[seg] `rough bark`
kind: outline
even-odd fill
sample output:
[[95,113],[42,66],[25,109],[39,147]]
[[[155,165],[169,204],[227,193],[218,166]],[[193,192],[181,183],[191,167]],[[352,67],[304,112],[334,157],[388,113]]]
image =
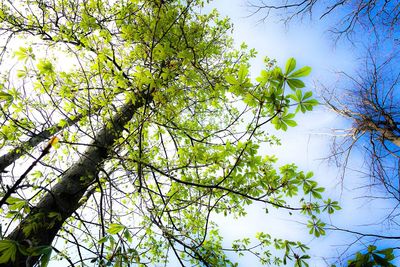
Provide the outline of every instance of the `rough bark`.
[[[96,139],[83,155],[80,160],[65,172],[60,182],[53,187],[39,202],[7,238],[18,242],[23,245],[29,244],[34,246],[51,245],[57,233],[61,228],[66,219],[70,217],[79,206],[79,201],[92,183],[98,173],[99,168],[108,157],[113,144],[117,137],[120,136],[125,124],[133,117],[138,108],[144,105],[147,99],[145,96],[142,100],[127,104],[114,117],[112,122],[113,128],[104,127],[96,136]],[[38,261],[39,257],[28,257],[18,252],[16,261],[5,264],[0,264],[0,266],[32,266]],[[23,228],[33,223],[36,224],[36,229],[28,235],[24,234]],[[48,216],[49,213],[59,213],[61,216],[61,220],[57,220]]]
[[[355,135],[366,132],[371,134],[375,134],[379,136],[378,141],[380,142],[389,141],[398,147],[400,147],[400,140],[398,124],[393,116],[397,111],[389,109],[389,112],[385,111],[383,107],[378,103],[376,103],[368,99],[362,99],[363,107],[361,111],[348,105],[339,102],[336,104],[332,103],[330,99],[324,98],[327,105],[336,113],[353,121],[353,131]],[[355,110],[356,111],[351,110],[349,106]]]
[[398,147],[400,147],[400,138],[393,130],[388,127],[376,125],[378,124],[374,122],[366,120],[364,123],[366,130],[370,131],[371,133],[376,132],[380,134],[382,138],[382,140],[387,140],[391,142]]

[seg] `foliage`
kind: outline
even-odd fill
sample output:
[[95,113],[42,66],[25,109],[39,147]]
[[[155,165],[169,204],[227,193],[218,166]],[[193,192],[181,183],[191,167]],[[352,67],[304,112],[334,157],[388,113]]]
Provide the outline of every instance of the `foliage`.
[[[307,266],[307,247],[300,242],[275,238],[265,232],[257,234],[258,243],[252,244],[249,236],[234,243],[232,249],[226,248],[213,217],[217,213],[235,217],[246,216],[246,206],[256,203],[303,214],[309,222],[310,233],[318,237],[324,234],[321,212],[331,213],[339,208],[336,202],[322,199],[323,189],[312,179],[313,173],[300,171],[294,164],[277,165],[275,156],[261,154],[261,149],[279,143],[278,138],[267,133],[267,124],[283,130],[296,126],[296,113],[310,111],[317,104],[301,79],[312,71],[309,67],[297,68],[295,59],[288,59],[284,73],[273,60],[265,59],[265,68],[254,82],[251,78],[249,60],[257,54],[245,45],[235,50],[229,33],[233,27],[227,18],[221,19],[216,11],[202,14],[203,1],[65,1],[20,1],[3,3],[0,12],[0,30],[8,38],[4,48],[2,68],[7,69],[2,79],[1,125],[0,132],[3,137],[1,165],[3,171],[1,185],[5,205],[1,206],[5,230],[0,259],[11,267],[41,261],[45,265],[49,261],[52,245],[55,252],[54,260],[65,259],[70,265],[85,264],[124,266],[131,264],[143,266],[177,260],[181,266],[235,266],[225,252],[251,253],[259,257],[263,264],[281,265],[291,261],[297,266]],[[17,51],[8,43],[17,42],[23,38],[24,44]],[[30,172],[39,160],[42,167]],[[21,168],[28,170],[19,178]]]
[[[393,249],[392,248],[381,250],[377,250],[377,246],[369,245],[367,253],[363,254],[361,252],[357,252],[356,257],[356,258],[348,261],[348,266],[351,267],[371,267],[378,266],[392,267],[396,266],[392,264],[389,262],[391,261],[395,258],[393,253]],[[335,267],[335,265],[331,266]]]

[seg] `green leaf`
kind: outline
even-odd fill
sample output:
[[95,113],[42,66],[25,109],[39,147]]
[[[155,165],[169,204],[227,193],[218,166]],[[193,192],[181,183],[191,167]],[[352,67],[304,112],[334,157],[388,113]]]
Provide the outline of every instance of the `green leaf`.
[[284,120],[284,121],[288,126],[293,127],[297,126],[297,122],[293,120]]
[[25,70],[17,70],[17,76],[18,78],[22,78],[26,77],[27,74]]
[[309,99],[311,100],[307,100],[303,102],[304,105],[311,106],[311,107],[319,105],[319,102],[315,99]]
[[390,263],[384,258],[376,254],[372,254],[372,256],[375,262],[376,263],[380,266],[388,266]]
[[393,250],[395,249],[391,248],[387,248],[389,249],[385,249],[383,250],[377,251],[377,253],[385,255],[385,258],[389,260],[390,260],[394,259]]
[[303,100],[302,91],[299,89],[297,89],[295,93],[296,95],[296,100],[297,98],[299,103],[300,102]]
[[0,101],[3,101],[12,102],[14,98],[13,97],[13,96],[9,94],[2,91],[0,91]]
[[9,204],[9,209],[12,210],[16,210],[18,211],[25,207],[27,205],[27,201],[22,199],[12,197],[8,197],[10,198],[7,198],[6,203]]
[[111,234],[116,234],[123,230],[124,228],[125,230],[125,226],[122,225],[117,223],[112,223],[109,225],[109,229],[106,231]]
[[292,90],[296,90],[296,88],[304,88],[305,86],[304,82],[298,79],[287,79],[286,81],[289,86]]
[[225,77],[226,80],[229,84],[234,85],[238,84],[238,82],[234,76],[230,75],[229,75]]
[[246,65],[242,64],[239,69],[238,74],[238,81],[239,83],[243,83],[245,80],[249,71]]
[[14,56],[16,56],[18,60],[23,61],[21,60],[25,60],[25,61],[30,58],[35,59],[35,55],[34,55],[32,47],[24,48],[25,47],[20,47],[19,50],[14,53]]
[[38,64],[37,63],[37,67],[38,69],[40,74],[49,74],[54,72],[54,68],[51,62],[47,60],[40,60]]
[[256,81],[260,83],[261,86],[264,86],[268,81],[270,77],[271,73],[266,71],[267,70],[262,70],[260,76],[256,78]]
[[14,262],[15,260],[17,249],[17,244],[15,241],[6,239],[4,240],[0,240],[0,263],[6,263],[10,261]]
[[99,244],[106,243],[104,242],[108,241],[109,236],[105,236],[100,239],[98,241]]
[[312,92],[311,91],[307,91],[304,95],[303,100],[304,100],[311,97],[312,96]]
[[14,204],[18,202],[22,201],[22,199],[13,197],[12,198],[11,196],[7,198],[6,203],[9,204]]
[[373,245],[369,245],[368,248],[368,252],[371,253],[377,249],[377,247]]
[[50,246],[50,250],[46,253],[43,254],[40,259],[41,265],[41,267],[47,267],[49,263],[51,258],[51,255],[52,251]]
[[283,78],[283,76],[281,68],[277,67],[275,67],[272,72],[273,78],[279,81]]
[[290,60],[289,58],[286,64],[285,70],[285,74],[287,75],[295,69],[296,65],[296,60],[294,58],[290,58]]
[[311,72],[311,67],[307,66],[304,67],[294,72],[289,76],[287,77],[290,78],[298,78],[308,76]]
[[132,241],[132,237],[129,230],[127,228],[124,232],[124,237],[130,244]]

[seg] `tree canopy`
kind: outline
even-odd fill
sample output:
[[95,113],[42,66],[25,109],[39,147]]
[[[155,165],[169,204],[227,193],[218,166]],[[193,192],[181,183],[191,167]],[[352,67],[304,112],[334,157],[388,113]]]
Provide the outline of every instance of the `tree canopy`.
[[282,70],[273,60],[265,58],[265,68],[255,80],[249,78],[249,61],[257,53],[244,45],[235,50],[229,32],[233,30],[229,19],[219,17],[217,12],[202,13],[203,1],[195,0],[181,1],[143,0],[120,1],[22,0],[18,1],[3,1],[0,11],[0,30],[3,37],[1,88],[1,201],[2,228],[0,246],[0,266],[46,265],[50,258],[67,261],[70,266],[84,264],[104,266],[149,266],[173,260],[182,266],[237,266],[227,257],[226,252],[253,253],[264,264],[280,265],[292,260],[296,266],[307,266],[307,246],[295,240],[284,240],[269,233],[258,233],[255,239],[245,237],[226,248],[212,216],[217,213],[238,217],[246,215],[246,206],[256,202],[264,203],[267,210],[272,207],[304,214],[310,233],[318,237],[324,234],[321,212],[330,214],[339,208],[336,201],[322,199],[323,188],[314,181],[312,172],[304,172],[292,164],[277,166],[274,155],[260,155],[259,147],[279,144],[279,139],[268,133],[266,126],[270,124],[284,131],[296,125],[296,113],[310,111],[317,103],[301,79],[312,71],[309,67],[297,68],[295,59],[289,59]]

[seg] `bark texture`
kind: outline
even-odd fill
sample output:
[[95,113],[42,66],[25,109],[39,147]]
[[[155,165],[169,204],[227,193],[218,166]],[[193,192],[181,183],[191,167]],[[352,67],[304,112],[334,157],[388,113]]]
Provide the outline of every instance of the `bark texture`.
[[[29,244],[34,246],[51,245],[57,233],[61,228],[66,219],[70,217],[79,206],[79,201],[92,183],[98,173],[99,168],[108,157],[116,138],[119,137],[126,123],[131,120],[138,108],[144,105],[146,101],[142,100],[127,104],[114,117],[112,121],[112,128],[105,127],[97,133],[96,139],[76,164],[67,170],[59,183],[54,186],[39,202],[24,219],[19,225],[7,238],[18,242],[23,245]],[[32,266],[38,261],[39,257],[29,257],[18,252],[16,261],[5,264],[0,264],[0,266],[25,266]],[[28,235],[24,233],[24,228],[35,223],[35,228]],[[61,216],[61,220],[48,217],[49,213],[59,213]]]

